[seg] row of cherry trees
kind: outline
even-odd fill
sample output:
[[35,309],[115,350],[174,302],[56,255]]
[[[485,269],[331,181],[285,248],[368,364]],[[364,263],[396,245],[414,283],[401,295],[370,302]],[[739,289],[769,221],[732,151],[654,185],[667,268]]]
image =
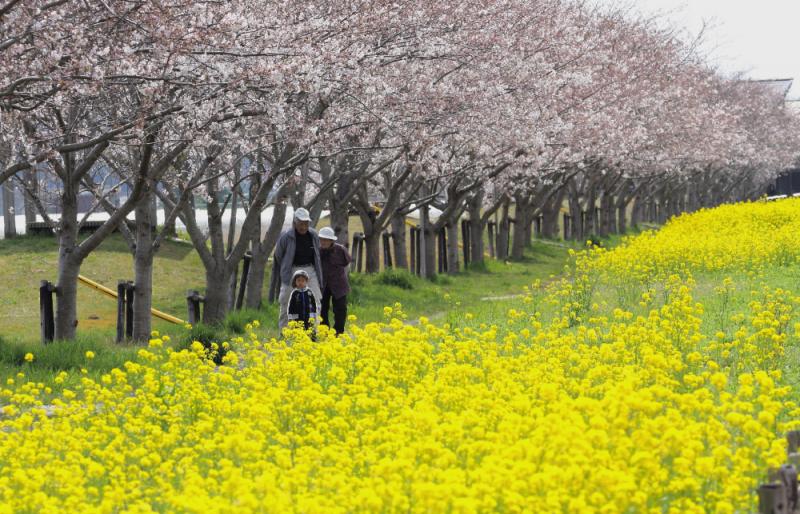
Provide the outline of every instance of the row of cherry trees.
[[[248,249],[253,255],[246,305],[260,306],[266,262],[285,219],[286,203],[309,208],[316,221],[325,209],[340,240],[347,243],[349,213],[356,212],[364,228],[367,271],[378,271],[380,235],[393,231],[397,265],[406,266],[404,221],[410,212],[419,211],[425,275],[434,273],[435,233],[448,231],[448,270],[458,271],[458,221],[468,218],[472,261],[484,260],[484,231],[491,217],[498,217],[498,256],[506,258],[504,241],[512,241],[511,257],[521,257],[536,219],[544,236],[555,236],[563,206],[569,208],[573,237],[617,231],[653,215],[657,203],[660,217],[761,194],[767,182],[800,154],[798,120],[784,108],[783,99],[762,84],[722,77],[703,61],[693,44],[685,42],[659,20],[567,0],[373,1],[155,0],[1,0],[0,5],[0,180],[22,190],[39,215],[54,228],[59,244],[57,339],[75,337],[77,279],[83,260],[117,228],[128,241],[135,268],[135,338],[149,337],[153,255],[179,218],[206,268],[206,322],[221,320],[229,308],[239,263]],[[80,213],[78,198],[88,192],[94,200],[90,212],[108,212],[108,220],[87,238],[77,236],[89,213]],[[224,213],[245,211],[238,225],[223,226]],[[165,223],[156,228],[154,204],[163,204]],[[262,226],[261,212],[274,202],[270,226]],[[442,211],[435,220],[428,214],[432,205]]]

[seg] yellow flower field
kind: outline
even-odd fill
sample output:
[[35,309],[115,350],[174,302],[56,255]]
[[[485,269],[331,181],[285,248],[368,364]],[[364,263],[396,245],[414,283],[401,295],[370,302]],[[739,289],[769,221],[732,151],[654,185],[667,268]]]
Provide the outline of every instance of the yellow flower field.
[[644,281],[661,280],[674,273],[690,271],[710,271],[732,269],[743,271],[759,270],[766,266],[786,266],[800,263],[800,198],[774,202],[759,202],[729,205],[679,216],[668,222],[661,230],[647,232],[628,240],[626,244],[612,252],[605,253],[597,259],[596,267],[607,275],[613,275],[626,280],[636,278]]
[[[94,381],[85,376],[79,388],[66,390],[47,413],[40,400],[49,385],[11,376],[0,392],[0,512],[303,512],[704,513],[753,512],[756,488],[769,469],[785,461],[784,431],[799,426],[800,412],[783,370],[787,350],[798,345],[800,292],[749,283],[747,308],[730,313],[730,331],[707,334],[703,323],[712,312],[694,298],[696,273],[725,269],[751,272],[798,264],[800,201],[728,206],[677,218],[658,233],[638,235],[615,250],[590,249],[576,256],[575,271],[547,287],[541,299],[533,289],[497,326],[465,314],[461,324],[406,323],[401,306],[386,307],[386,322],[352,327],[351,333],[338,339],[323,329],[314,343],[299,328],[289,332],[285,341],[260,341],[255,334],[233,341],[224,366],[215,367],[197,342],[192,351],[174,352],[156,335],[137,361]],[[642,291],[638,311],[593,303],[597,292],[629,278]],[[556,306],[551,316],[539,312],[540,303]],[[736,283],[719,286],[736,291]]]

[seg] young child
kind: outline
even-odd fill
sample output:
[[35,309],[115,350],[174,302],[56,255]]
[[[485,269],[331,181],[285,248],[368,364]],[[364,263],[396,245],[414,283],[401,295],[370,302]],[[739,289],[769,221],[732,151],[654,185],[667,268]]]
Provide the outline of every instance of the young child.
[[317,300],[308,285],[309,280],[309,276],[307,272],[303,270],[299,270],[294,273],[291,283],[292,291],[290,296],[287,309],[289,321],[302,321],[306,330],[314,328],[318,310]]

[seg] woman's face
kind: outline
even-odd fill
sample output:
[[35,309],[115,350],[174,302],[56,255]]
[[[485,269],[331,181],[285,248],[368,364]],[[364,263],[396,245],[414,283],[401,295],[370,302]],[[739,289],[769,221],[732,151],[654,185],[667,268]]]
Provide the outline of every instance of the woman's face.
[[327,249],[331,248],[333,244],[333,240],[321,238],[320,241],[320,245],[321,249]]

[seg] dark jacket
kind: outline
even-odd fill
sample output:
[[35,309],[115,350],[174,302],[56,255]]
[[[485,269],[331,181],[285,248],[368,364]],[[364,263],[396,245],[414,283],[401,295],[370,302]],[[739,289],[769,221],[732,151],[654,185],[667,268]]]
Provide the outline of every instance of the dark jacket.
[[[296,232],[294,227],[292,227],[282,233],[277,241],[274,253],[274,258],[273,271],[278,270],[280,274],[281,283],[288,286],[291,283],[293,262],[296,245]],[[321,291],[324,287],[324,282],[321,265],[319,237],[314,229],[309,228],[314,252],[314,266]]]
[[311,328],[318,312],[317,301],[309,287],[304,290],[294,289],[290,297],[288,305],[288,317],[289,321],[302,321],[306,329]]
[[334,243],[329,249],[321,249],[320,253],[321,255],[324,286],[320,288],[324,291],[327,286],[334,298],[339,298],[349,293],[350,288],[347,271],[348,266],[351,262],[352,258],[346,248],[342,245],[338,243]]

